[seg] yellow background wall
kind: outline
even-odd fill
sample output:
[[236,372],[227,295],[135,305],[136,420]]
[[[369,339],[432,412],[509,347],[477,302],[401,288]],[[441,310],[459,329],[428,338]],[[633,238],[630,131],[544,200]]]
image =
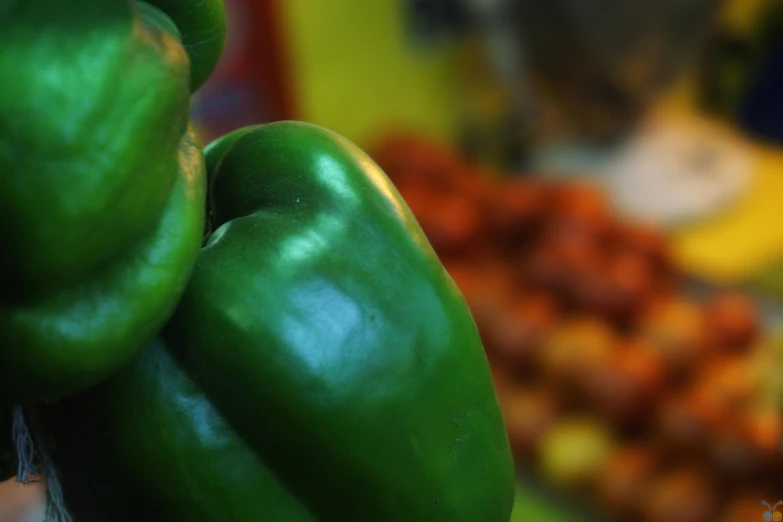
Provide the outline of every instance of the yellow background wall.
[[395,125],[414,129],[441,141],[450,139],[454,136],[458,111],[457,87],[453,73],[455,54],[453,50],[443,46],[423,52],[414,49],[405,32],[403,0],[281,0],[280,4],[291,65],[299,118],[330,128],[360,144],[372,139],[381,128]]

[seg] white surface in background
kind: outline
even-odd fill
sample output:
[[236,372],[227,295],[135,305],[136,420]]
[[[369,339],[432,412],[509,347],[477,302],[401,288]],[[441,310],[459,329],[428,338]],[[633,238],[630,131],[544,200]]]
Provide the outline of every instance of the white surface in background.
[[618,148],[608,150],[586,147],[577,141],[567,142],[539,151],[534,160],[534,169],[545,177],[562,178],[584,178],[603,184],[619,214],[669,228],[691,220],[707,218],[723,210],[741,198],[750,185],[754,170],[753,154],[748,143],[729,131],[699,119],[664,121],[648,124]]
[[678,122],[654,125],[632,139],[607,166],[605,173],[611,198],[620,212],[629,216],[664,225],[673,225],[698,218],[703,219],[724,209],[739,199],[749,187],[753,170],[752,155],[746,143],[728,131],[699,122]]

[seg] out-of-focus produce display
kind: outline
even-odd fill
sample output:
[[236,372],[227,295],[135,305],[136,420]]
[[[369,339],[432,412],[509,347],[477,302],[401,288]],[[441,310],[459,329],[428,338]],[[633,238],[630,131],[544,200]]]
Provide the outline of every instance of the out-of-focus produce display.
[[700,522],[742,512],[748,492],[760,499],[780,493],[771,490],[783,470],[782,392],[776,340],[762,320],[758,303],[750,296],[728,287],[697,296],[688,290],[689,275],[679,270],[666,235],[650,226],[617,218],[600,189],[579,181],[546,181],[533,177],[509,177],[475,167],[447,149],[401,132],[377,141],[371,155],[394,181],[472,309],[492,366],[510,440],[520,468],[534,468],[546,484],[569,493],[597,500],[603,510],[628,520]]

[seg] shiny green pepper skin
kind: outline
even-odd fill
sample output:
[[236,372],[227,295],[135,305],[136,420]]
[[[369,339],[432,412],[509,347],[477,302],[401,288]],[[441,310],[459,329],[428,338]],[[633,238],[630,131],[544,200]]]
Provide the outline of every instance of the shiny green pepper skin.
[[386,176],[364,153],[340,136],[310,124],[282,122],[236,131],[208,147],[214,232],[202,249],[185,295],[164,333],[133,364],[95,390],[49,407],[46,414],[58,453],[55,457],[69,507],[79,520],[202,522],[220,520],[286,522],[327,521],[508,522],[512,505],[514,481],[510,451],[485,355],[468,308],[408,209]]
[[55,399],[93,386],[121,367],[159,332],[173,311],[185,287],[201,243],[205,194],[204,156],[199,140],[188,124],[189,96],[189,61],[183,46],[169,34],[145,26],[131,2],[98,0],[49,1],[25,0],[0,10],[0,77],[4,78],[0,100],[0,404]]
[[227,28],[226,12],[223,0],[147,0],[149,4],[155,6],[168,16],[175,24],[181,36],[181,40],[190,58],[191,65],[190,74],[190,85],[193,92],[199,89],[208,78],[217,65],[225,45]]

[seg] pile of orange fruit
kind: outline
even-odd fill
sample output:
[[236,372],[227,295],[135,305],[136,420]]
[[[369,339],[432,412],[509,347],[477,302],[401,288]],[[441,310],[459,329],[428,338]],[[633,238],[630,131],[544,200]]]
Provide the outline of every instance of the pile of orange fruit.
[[763,511],[762,498],[773,502],[783,493],[783,405],[774,344],[767,337],[755,300],[733,289],[710,289],[698,297],[685,290],[689,278],[676,269],[665,235],[653,228],[619,218],[598,188],[578,182],[554,182],[523,175],[504,175],[471,165],[449,149],[408,134],[388,135],[371,149],[373,158],[394,182],[472,310],[493,369],[498,394],[516,461],[521,468],[533,469],[554,486],[598,501],[600,508],[621,518],[649,522],[755,521]]

